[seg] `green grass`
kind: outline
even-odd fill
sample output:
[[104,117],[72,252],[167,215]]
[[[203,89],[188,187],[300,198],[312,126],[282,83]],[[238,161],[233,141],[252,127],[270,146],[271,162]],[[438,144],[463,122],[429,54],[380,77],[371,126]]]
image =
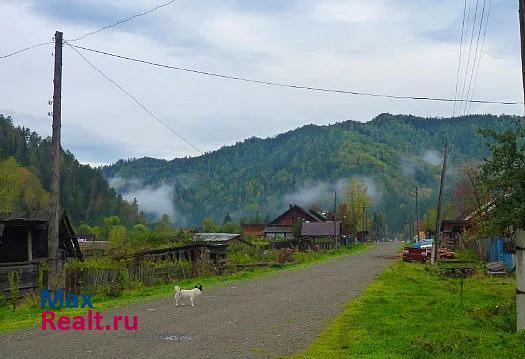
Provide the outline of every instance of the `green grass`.
[[[238,271],[228,275],[202,277],[176,281],[176,284],[182,287],[192,287],[197,283],[202,284],[204,288],[224,283],[253,279],[285,270],[295,270],[342,256],[358,253],[370,248],[371,244],[359,244],[334,250],[297,254],[295,263]],[[173,283],[151,287],[144,287],[125,290],[119,297],[110,297],[96,294],[92,300],[95,310],[123,306],[141,301],[157,299],[168,296],[173,294]],[[39,305],[39,297],[35,296],[26,299],[13,313],[11,306],[0,306],[0,332],[11,331],[39,324],[41,320],[41,314],[42,310]],[[63,309],[54,311],[59,315],[81,315],[87,313],[86,309]]]
[[515,333],[515,280],[510,277],[487,277],[481,269],[475,276],[464,280],[463,304],[460,295],[460,279],[451,279],[440,275],[439,271],[423,264],[397,262],[385,271],[365,292],[360,298],[348,304],[343,313],[332,322],[305,352],[293,358],[496,358],[525,358],[525,332]]

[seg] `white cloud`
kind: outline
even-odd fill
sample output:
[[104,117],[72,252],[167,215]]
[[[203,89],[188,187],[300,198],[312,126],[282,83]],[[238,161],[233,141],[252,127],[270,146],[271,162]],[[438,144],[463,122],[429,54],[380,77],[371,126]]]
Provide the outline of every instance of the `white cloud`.
[[[264,2],[266,9],[254,8],[242,0],[225,2],[178,2],[157,12],[88,38],[77,44],[173,65],[272,81],[394,94],[454,97],[454,92],[462,9],[462,3],[450,0],[441,2],[427,1],[297,1],[286,7]],[[156,114],[202,150],[207,151],[253,136],[266,137],[309,123],[326,124],[350,119],[366,122],[381,112],[404,113],[426,116],[449,116],[453,112],[450,104],[357,97],[262,86],[145,66],[89,53],[84,53],[92,62],[133,94]],[[194,150],[153,120],[112,85],[91,69],[67,46],[64,51],[63,118],[64,128],[84,128],[105,143],[111,138],[122,151],[89,151],[84,147],[74,151],[80,161],[100,163],[115,161],[119,158],[148,156],[170,158],[196,154]],[[26,120],[20,114],[46,119],[52,92],[52,48],[46,46],[0,61],[0,108],[13,113],[16,124]],[[519,43],[516,8],[496,1],[475,93],[477,98],[520,100],[521,90],[519,51],[514,49]],[[31,5],[36,2],[0,2],[0,21],[10,27],[10,36],[0,37],[1,53],[50,39],[56,29],[64,30],[65,38],[74,37],[99,26],[92,17],[81,22],[84,3],[78,3],[69,16],[45,13]],[[154,0],[135,3],[94,0],[87,5],[117,11],[119,16],[154,6]],[[522,113],[522,106],[499,106],[473,105],[471,112]]]

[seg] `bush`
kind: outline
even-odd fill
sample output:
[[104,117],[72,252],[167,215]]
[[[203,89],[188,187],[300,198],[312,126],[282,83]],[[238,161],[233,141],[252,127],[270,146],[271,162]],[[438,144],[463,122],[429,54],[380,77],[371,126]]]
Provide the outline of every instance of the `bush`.
[[292,249],[287,248],[283,248],[278,251],[278,263],[282,264],[285,263],[289,263],[294,261],[294,257],[293,255],[294,253]]
[[109,282],[98,286],[95,293],[105,295],[111,297],[119,297],[122,293],[124,289],[124,286],[118,281],[114,282]]
[[267,249],[261,246],[252,246],[242,243],[232,243],[228,249],[228,255],[227,260],[229,265],[238,265],[265,262],[273,262],[277,261],[277,251],[273,250]]
[[39,308],[40,306],[40,296],[38,292],[39,291],[31,291],[27,293],[26,293],[23,298],[23,304],[24,306],[28,306],[32,308]]
[[0,307],[3,307],[8,305],[8,302],[6,298],[3,294],[3,293],[0,292]]

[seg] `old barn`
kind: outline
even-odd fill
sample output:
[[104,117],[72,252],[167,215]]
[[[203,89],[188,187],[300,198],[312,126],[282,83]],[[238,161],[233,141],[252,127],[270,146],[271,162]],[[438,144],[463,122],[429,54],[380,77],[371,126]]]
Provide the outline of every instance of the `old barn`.
[[[48,223],[47,219],[35,216],[31,217],[22,217],[14,215],[0,215],[0,291],[5,294],[9,291],[8,272],[16,272],[20,273],[20,290],[34,289],[38,287],[38,267],[48,256]],[[60,240],[59,245],[59,254],[62,259],[74,258],[82,259],[82,254],[76,237],[67,215],[63,214],[60,221],[59,236]]]

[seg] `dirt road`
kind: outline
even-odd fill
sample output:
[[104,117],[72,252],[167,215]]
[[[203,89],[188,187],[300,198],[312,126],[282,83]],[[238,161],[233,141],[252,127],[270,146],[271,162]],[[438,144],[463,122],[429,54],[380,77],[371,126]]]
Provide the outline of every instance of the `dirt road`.
[[39,327],[8,334],[0,334],[0,357],[5,358],[226,358],[263,358],[296,353],[306,347],[322,330],[325,325],[341,310],[344,303],[359,295],[375,276],[384,270],[385,266],[394,260],[399,244],[393,243],[378,244],[365,252],[315,265],[299,270],[279,272],[259,279],[206,288],[196,302],[196,307],[184,306],[175,307],[172,297],[103,312],[104,316],[117,314],[138,315],[138,332],[112,331],[100,332],[94,331],[42,332]]

